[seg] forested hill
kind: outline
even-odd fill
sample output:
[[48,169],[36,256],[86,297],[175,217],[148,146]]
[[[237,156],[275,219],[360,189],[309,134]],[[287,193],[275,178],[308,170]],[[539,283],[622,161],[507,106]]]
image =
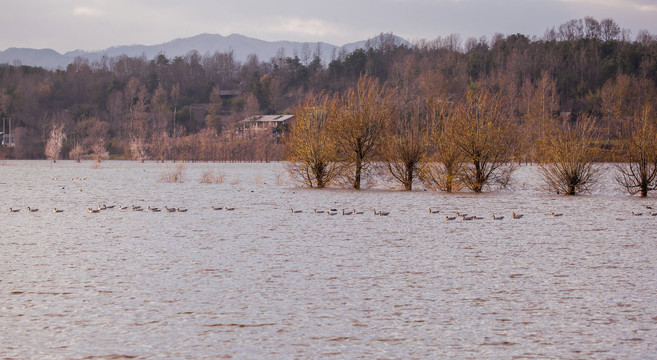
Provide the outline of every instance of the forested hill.
[[[391,34],[383,34],[371,40],[366,48],[338,54],[328,63],[313,52],[292,56],[282,54],[269,60],[250,56],[246,61],[237,61],[231,52],[206,55],[194,51],[171,59],[162,54],[154,58],[120,56],[91,61],[79,57],[65,69],[52,71],[37,67],[0,65],[0,117],[11,121],[16,146],[12,156],[19,158],[43,158],[47,135],[54,122],[63,123],[69,148],[93,135],[106,137],[105,147],[112,155],[129,155],[129,138],[138,132],[149,142],[163,136],[188,136],[211,133],[221,142],[229,128],[232,133],[236,122],[254,114],[287,114],[309,92],[339,92],[354,86],[360,75],[367,74],[378,79],[405,96],[439,96],[448,100],[462,97],[468,87],[475,83],[482,84],[500,94],[519,119],[527,112],[528,100],[544,84],[555,84],[549,109],[554,112],[584,112],[603,117],[630,110],[649,99],[654,99],[657,82],[657,36],[643,31],[633,37],[610,19],[600,21],[588,18],[573,20],[549,30],[540,38],[520,34],[495,36],[491,39],[463,39],[455,35],[419,41],[412,45],[400,45]],[[234,90],[231,97],[225,90]]]

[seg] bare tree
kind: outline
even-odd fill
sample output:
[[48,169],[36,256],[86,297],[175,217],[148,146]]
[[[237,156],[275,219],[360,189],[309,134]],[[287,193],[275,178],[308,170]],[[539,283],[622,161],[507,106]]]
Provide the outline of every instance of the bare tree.
[[591,189],[598,179],[601,170],[594,162],[601,151],[596,143],[600,138],[596,128],[596,118],[586,115],[581,115],[573,124],[565,120],[560,124],[555,122],[543,138],[539,146],[541,154],[540,172],[548,189],[559,194],[574,195]]
[[52,125],[52,126],[48,140],[45,147],[45,154],[48,160],[52,160],[54,164],[59,157],[63,144],[63,140],[65,140],[66,136],[64,132],[64,123],[56,123]]
[[646,197],[649,191],[657,190],[657,126],[654,119],[654,114],[650,105],[645,105],[639,114],[635,115],[630,123],[628,131],[628,136],[624,138],[622,148],[624,153],[627,157],[627,163],[617,164],[616,167],[620,173],[616,176],[616,181],[628,191],[632,195],[639,193],[641,197]]
[[80,162],[81,161],[81,157],[85,154],[85,150],[81,143],[77,142],[76,141],[74,145],[71,149],[69,153],[69,158],[72,159],[76,160],[76,162]]
[[386,134],[382,146],[382,154],[387,169],[390,175],[396,180],[401,183],[405,190],[410,191],[414,182],[423,169],[427,146],[427,118],[429,114],[429,110],[421,107],[421,105],[417,104],[416,105],[398,106],[399,111],[397,117],[388,123]]
[[460,180],[461,174],[464,167],[464,158],[462,153],[456,142],[457,136],[460,130],[457,124],[454,120],[454,113],[450,106],[443,105],[434,110],[435,118],[432,122],[431,131],[429,135],[429,157],[420,174],[420,177],[424,185],[430,188],[448,192],[457,191],[462,187]]
[[514,169],[513,165],[508,162],[514,145],[509,116],[506,114],[501,97],[483,89],[468,90],[464,102],[457,103],[454,110],[454,124],[459,130],[455,135],[455,143],[467,164],[462,171],[461,180],[466,187],[477,193],[481,192],[492,183],[497,183],[503,186],[507,184]]
[[339,174],[339,166],[336,145],[330,136],[329,125],[334,106],[328,96],[323,94],[317,95],[310,94],[296,109],[294,121],[290,128],[290,134],[286,140],[287,158],[290,162],[288,170],[293,177],[308,186],[322,188],[330,184]]
[[130,139],[129,148],[130,146],[130,151],[132,158],[139,161],[143,163],[148,157],[147,148],[148,147],[145,138],[140,136],[132,135]]
[[367,76],[363,76],[359,80],[356,88],[349,89],[337,99],[338,107],[332,131],[335,135],[337,144],[341,154],[353,170],[344,173],[345,177],[354,189],[360,189],[363,175],[379,146],[382,138],[382,133],[385,125],[393,111],[392,92],[378,83],[378,81]]

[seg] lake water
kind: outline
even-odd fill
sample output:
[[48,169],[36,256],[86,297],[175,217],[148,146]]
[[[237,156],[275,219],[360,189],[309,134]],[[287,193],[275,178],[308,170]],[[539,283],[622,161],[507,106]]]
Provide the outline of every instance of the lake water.
[[[294,187],[282,164],[185,164],[183,183],[158,182],[159,178],[174,170],[175,164],[104,161],[97,169],[89,162],[4,161],[0,167],[0,356],[11,359],[217,359],[333,358],[584,359],[657,359],[657,217],[647,216],[647,205],[657,209],[655,198],[629,197],[607,177],[592,194],[574,197],[557,196],[543,191],[535,167],[520,167],[510,188],[483,194],[392,190],[382,183],[361,192],[343,189],[312,190]],[[119,210],[118,205],[185,207],[188,212],[160,212]],[[312,212],[331,208],[364,211],[363,215],[325,215]],[[224,177],[222,183],[204,184],[199,181],[207,170]],[[444,220],[458,211],[480,216],[484,220]],[[103,204],[118,206],[93,214],[86,210]],[[372,209],[390,211],[390,216],[373,216]],[[212,210],[211,206],[235,207],[234,211]],[[523,219],[511,219],[511,212],[524,214]],[[492,214],[506,216],[502,221],[493,221]],[[630,216],[630,211],[646,213],[642,216]],[[565,214],[552,218],[551,211]],[[26,207],[40,208],[30,214]],[[429,207],[441,210],[430,215]],[[10,214],[9,207],[22,211]]]

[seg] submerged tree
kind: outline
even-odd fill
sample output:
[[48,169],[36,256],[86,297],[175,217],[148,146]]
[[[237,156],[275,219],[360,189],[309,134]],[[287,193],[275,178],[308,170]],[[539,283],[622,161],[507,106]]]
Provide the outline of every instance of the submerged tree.
[[578,117],[574,123],[564,121],[560,124],[555,122],[553,126],[548,129],[540,144],[541,162],[539,166],[541,174],[548,188],[558,194],[574,195],[591,189],[598,179],[600,172],[599,167],[594,163],[600,152],[600,148],[596,143],[600,138],[596,128],[596,118],[586,115]]
[[63,145],[63,141],[67,138],[64,132],[64,123],[55,123],[52,127],[48,140],[45,147],[45,154],[48,160],[52,160],[54,164],[59,156]]
[[466,93],[465,101],[456,104],[454,109],[453,122],[457,130],[454,134],[454,141],[462,155],[465,163],[460,179],[466,187],[477,193],[482,192],[484,188],[492,183],[506,185],[514,168],[512,164],[508,163],[512,150],[513,140],[509,117],[506,113],[500,96],[483,89],[473,89]]
[[655,124],[654,115],[651,105],[645,105],[639,114],[638,114],[631,119],[627,136],[624,138],[622,148],[627,159],[627,163],[615,165],[619,172],[616,181],[628,191],[632,195],[639,193],[641,197],[646,197],[649,191],[657,190],[657,124]]
[[132,158],[139,161],[143,163],[148,157],[147,150],[147,146],[146,139],[142,136],[132,135],[130,138],[130,144],[129,142],[130,151]]
[[287,158],[290,162],[288,169],[292,176],[308,186],[312,187],[323,188],[331,183],[339,174],[339,167],[335,142],[331,140],[329,124],[334,108],[332,102],[327,95],[322,94],[318,95],[311,94],[296,108],[294,121],[291,126],[289,135],[286,142],[287,152]]
[[432,122],[431,129],[428,140],[429,152],[428,158],[421,172],[420,177],[424,185],[430,188],[448,192],[457,191],[461,188],[460,176],[464,166],[463,157],[462,153],[455,141],[460,129],[459,129],[454,121],[453,114],[447,106],[442,106],[438,109],[434,110],[435,117]]
[[423,108],[419,105],[401,106],[400,104],[397,118],[389,122],[382,146],[382,154],[387,170],[394,179],[401,183],[405,190],[412,190],[413,183],[423,169],[426,151],[427,137],[426,126],[427,122],[428,110]]
[[393,112],[392,92],[376,80],[367,76],[361,76],[356,87],[349,89],[337,99],[337,107],[335,121],[331,121],[333,134],[341,156],[345,159],[351,170],[345,170],[344,175],[354,189],[360,189],[363,176],[380,145],[385,125]]

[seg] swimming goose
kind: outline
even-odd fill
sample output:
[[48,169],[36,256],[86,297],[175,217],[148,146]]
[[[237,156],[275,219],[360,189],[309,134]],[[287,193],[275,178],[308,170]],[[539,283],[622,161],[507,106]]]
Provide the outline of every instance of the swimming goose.
[[447,216],[446,214],[445,218],[447,222],[448,221],[455,220],[456,218],[456,216]]
[[9,208],[9,212],[11,212],[15,213],[20,211],[20,209],[17,209]]
[[504,218],[504,216],[497,216],[493,214],[492,216],[493,220],[503,220]]
[[133,210],[131,211],[142,211],[144,210],[140,207],[142,206],[136,206],[132,205],[131,209]]
[[166,211],[171,213],[172,212],[176,212],[176,209],[174,208],[169,208],[166,206],[164,206],[164,208]]
[[433,210],[430,206],[429,211],[429,213],[434,214],[440,213],[439,212],[439,210]]
[[314,209],[314,213],[318,214],[322,214],[326,212],[324,210],[320,210]]
[[291,213],[302,213],[302,210],[295,210],[291,208],[291,210],[290,208]]
[[553,212],[550,214],[554,217],[559,217],[563,216],[563,213],[557,213]]
[[474,216],[470,216],[462,215],[461,218],[462,216],[462,220],[469,221],[474,219]]
[[64,210],[53,208],[53,213],[60,213],[64,211]]
[[118,208],[121,210],[125,210],[129,208],[127,207],[125,207],[121,205],[118,205]]
[[89,207],[88,209],[87,209],[89,213],[98,213],[101,211],[97,209],[93,209]]
[[103,203],[103,207],[106,209],[112,209],[116,206],[114,205],[112,205],[108,206],[104,204]]
[[229,208],[229,207],[224,206],[224,210],[228,211],[232,211],[236,209],[233,207]]
[[179,212],[187,212],[188,210],[189,209],[182,208],[178,208],[180,207],[176,208],[176,211]]
[[353,211],[347,211],[344,209],[342,209],[342,215],[352,215],[353,213]]
[[523,214],[517,214],[514,212],[512,212],[512,218],[515,219],[520,219],[525,215]]
[[390,212],[378,211],[378,214],[375,210],[375,215],[382,216],[387,216],[391,213]]
[[333,216],[337,215],[337,211],[333,212],[335,211],[327,211],[326,213],[328,214],[326,215]]
[[152,212],[160,212],[162,211],[158,208],[150,208],[148,209]]
[[147,206],[147,209],[151,211],[156,211],[160,209],[156,207],[155,207]]
[[223,210],[223,207],[219,207],[211,206],[211,209],[216,211],[217,210]]
[[29,212],[37,212],[40,210],[37,208],[38,209],[34,209],[28,206],[27,209]]
[[642,213],[635,213],[633,210],[631,213],[632,216],[641,216],[644,214]]
[[364,214],[364,212],[362,211],[356,211],[354,208],[353,210],[352,208],[353,214],[360,215]]

